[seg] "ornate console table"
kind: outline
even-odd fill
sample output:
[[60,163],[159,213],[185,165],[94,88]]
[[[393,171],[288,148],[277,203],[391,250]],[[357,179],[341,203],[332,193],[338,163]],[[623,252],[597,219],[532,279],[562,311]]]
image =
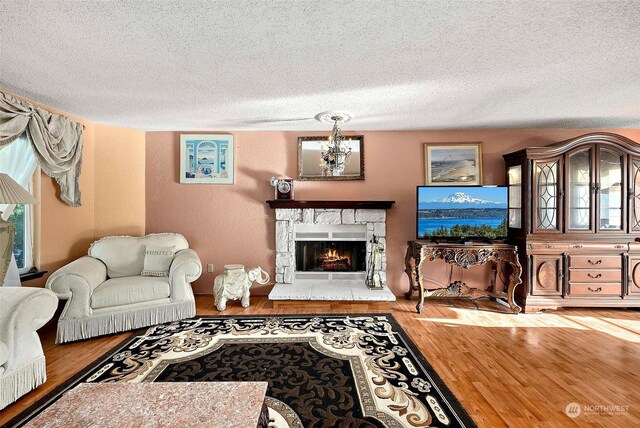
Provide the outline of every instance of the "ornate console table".
[[[507,244],[464,244],[446,243],[438,244],[425,240],[408,241],[408,246],[405,258],[405,270],[410,280],[410,290],[404,295],[409,300],[415,290],[419,291],[419,299],[416,312],[421,313],[425,297],[464,297],[474,299],[485,297],[505,299],[514,314],[520,313],[521,309],[514,301],[514,292],[517,285],[522,283],[521,276],[522,267],[519,263],[516,246]],[[508,287],[506,292],[496,290],[496,284],[495,275],[492,275],[491,286],[486,290],[469,287],[458,281],[451,284],[447,287],[433,290],[425,290],[424,285],[424,278],[422,270],[424,261],[431,261],[442,258],[446,263],[462,267],[466,269],[491,262],[496,270],[500,262],[508,263],[511,268]]]

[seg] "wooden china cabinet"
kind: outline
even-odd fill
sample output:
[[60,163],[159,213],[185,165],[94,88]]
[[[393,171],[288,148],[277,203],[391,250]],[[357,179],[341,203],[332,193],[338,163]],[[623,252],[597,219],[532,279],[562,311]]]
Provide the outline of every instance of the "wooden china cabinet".
[[518,293],[526,312],[572,306],[589,307],[640,307],[640,243],[635,243],[635,238],[640,236],[640,144],[622,136],[609,133],[592,133],[544,147],[530,147],[504,156],[509,190],[508,223],[508,236],[510,243],[518,245],[523,271],[523,284]]

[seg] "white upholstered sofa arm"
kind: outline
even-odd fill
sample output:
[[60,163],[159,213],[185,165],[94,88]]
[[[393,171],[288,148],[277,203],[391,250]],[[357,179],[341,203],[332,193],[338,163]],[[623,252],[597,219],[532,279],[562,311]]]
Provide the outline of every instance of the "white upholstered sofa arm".
[[4,366],[7,361],[8,361],[9,357],[9,350],[7,344],[2,340],[6,340],[8,339],[4,337],[0,337],[0,376],[7,371],[5,367]]
[[5,354],[0,359],[6,359],[2,364],[4,371],[11,371],[30,362],[42,354],[42,347],[36,331],[47,323],[53,316],[58,306],[58,298],[48,290],[32,287],[1,287],[0,292],[0,342],[5,345],[0,347],[0,354]]
[[107,269],[104,263],[97,259],[89,256],[84,256],[55,271],[48,279],[45,286],[52,291],[61,299],[69,299],[65,308],[65,316],[74,318],[88,316],[90,311],[90,301],[91,295],[96,288],[107,279]]
[[175,302],[189,299],[193,299],[193,293],[190,286],[191,283],[199,278],[202,272],[202,264],[196,252],[191,249],[186,249],[178,252],[175,256],[171,265],[169,274],[171,290],[171,300]]

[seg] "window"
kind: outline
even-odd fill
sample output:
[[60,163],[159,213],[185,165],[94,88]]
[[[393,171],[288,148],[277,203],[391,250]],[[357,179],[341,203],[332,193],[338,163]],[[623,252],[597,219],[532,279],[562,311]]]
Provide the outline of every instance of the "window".
[[[24,274],[34,266],[34,210],[33,205],[0,205],[0,211],[6,211],[9,215],[8,220],[14,224],[16,230],[13,250],[19,272]],[[33,194],[34,190],[34,182],[40,182],[33,179],[34,174],[39,174],[31,145],[25,132],[15,141],[0,150],[0,172],[6,173]]]
[[25,268],[27,264],[25,260],[25,234],[26,230],[25,223],[25,205],[17,205],[8,220],[13,223],[16,230],[13,251],[18,267],[21,270]]
[[14,209],[8,220],[14,224],[15,230],[15,234],[13,251],[16,261],[18,269],[21,274],[29,271],[34,266],[32,240],[32,206],[28,205],[17,205]]

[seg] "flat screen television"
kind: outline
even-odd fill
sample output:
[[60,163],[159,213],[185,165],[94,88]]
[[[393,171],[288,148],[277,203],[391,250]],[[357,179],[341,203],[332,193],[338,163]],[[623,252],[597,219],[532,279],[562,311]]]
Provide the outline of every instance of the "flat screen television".
[[481,239],[485,240],[506,238],[507,229],[507,186],[417,186],[417,239],[437,238],[446,239]]

